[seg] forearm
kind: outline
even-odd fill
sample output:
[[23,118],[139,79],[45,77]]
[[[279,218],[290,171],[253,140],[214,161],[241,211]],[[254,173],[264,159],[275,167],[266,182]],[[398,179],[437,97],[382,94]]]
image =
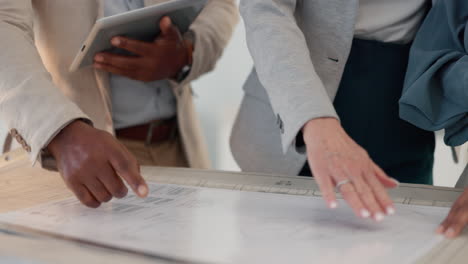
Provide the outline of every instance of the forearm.
[[273,109],[283,124],[282,135],[283,151],[287,150],[291,145],[302,127],[310,120],[323,117],[337,117],[330,98],[323,84],[314,67],[305,37],[296,22],[294,15],[296,7],[296,0],[267,1],[261,0],[243,0],[241,4],[241,13],[245,21],[248,47],[254,61],[256,70],[260,81],[268,93]]

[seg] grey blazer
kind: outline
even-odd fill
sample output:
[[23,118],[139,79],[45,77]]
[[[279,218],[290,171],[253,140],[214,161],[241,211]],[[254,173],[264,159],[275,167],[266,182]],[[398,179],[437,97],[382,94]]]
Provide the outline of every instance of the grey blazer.
[[297,175],[306,161],[305,149],[296,148],[295,139],[298,133],[306,122],[317,117],[338,117],[332,103],[336,94],[351,47],[358,10],[358,0],[241,0],[240,10],[245,22],[248,47],[255,63],[255,67],[244,86],[245,95],[231,135],[231,149],[236,160],[243,171],[248,171]]

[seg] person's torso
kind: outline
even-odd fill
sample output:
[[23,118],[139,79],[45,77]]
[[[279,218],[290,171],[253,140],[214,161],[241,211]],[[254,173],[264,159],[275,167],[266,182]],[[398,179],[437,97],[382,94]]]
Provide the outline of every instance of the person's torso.
[[371,40],[375,40],[388,43],[402,43],[404,44],[412,42],[428,10],[430,1],[426,0],[359,0],[359,10],[356,22],[354,34],[356,38]]
[[[170,84],[167,80],[163,80],[151,82],[144,82],[133,80],[122,76],[110,74],[110,87],[112,107],[112,116],[114,123],[114,127],[117,129],[143,124],[154,120],[171,118],[176,115],[176,99],[174,93]],[[104,16],[110,16],[137,9],[144,7],[144,0],[105,0],[104,5]]]
[[[404,43],[411,42],[427,11],[430,0],[345,0],[304,0],[298,1],[294,15],[298,26],[303,33],[314,68],[323,83],[329,97],[333,100],[336,95],[337,91],[351,47],[354,37],[385,42]],[[265,90],[255,82],[247,82],[244,88],[245,92],[266,102],[269,100]],[[386,12],[390,13],[385,16]]]
[[[55,84],[64,94],[78,105],[93,121],[94,125],[98,128],[113,132],[113,125],[111,111],[111,103],[108,74],[89,67],[81,69],[75,72],[69,72],[69,68],[82,43],[85,39],[97,19],[103,17],[103,0],[85,0],[81,1],[69,0],[32,0],[34,19],[34,27],[35,43],[41,58]],[[168,0],[144,0],[145,6],[161,3]]]
[[[376,26],[372,22],[367,23],[367,14],[370,16],[379,14],[367,13],[378,7],[380,12],[384,12],[388,5],[392,6],[391,12],[396,12],[404,4],[403,0],[363,0],[360,5],[360,0],[303,0],[297,2],[294,15],[298,26],[303,34],[308,54],[313,63],[314,69],[320,78],[331,101],[334,101],[351,49],[353,39],[359,37],[366,38],[359,33],[360,30]],[[231,138],[233,152],[241,168],[254,171],[272,172],[295,175],[302,167],[306,159],[304,153],[299,153],[293,145],[284,154],[281,147],[281,136],[278,128],[276,114],[272,107],[269,96],[259,79],[254,68],[244,86],[245,95]],[[404,14],[386,20],[391,24],[397,22],[403,25],[408,14],[425,14],[426,10],[414,10],[410,12],[406,9]],[[240,162],[244,153],[259,157],[253,161],[247,160]],[[399,34],[407,36],[413,30],[403,30],[406,34]],[[377,2],[387,5],[377,6]],[[371,36],[375,40],[381,40],[375,36]],[[242,151],[236,148],[241,145]],[[261,157],[269,157],[263,161]],[[279,28],[284,25],[275,25]],[[361,13],[366,12],[366,17]],[[317,87],[309,87],[314,90]],[[270,131],[263,134],[262,131]],[[371,33],[366,36],[370,38]],[[284,49],[288,48],[286,43]],[[354,31],[358,32],[357,37]],[[258,129],[249,129],[253,127]]]
[[[103,17],[103,0],[32,0],[33,7],[35,43],[42,61],[50,75],[56,87],[81,108],[93,122],[95,127],[114,133],[111,110],[111,103],[109,83],[109,75],[102,71],[96,71],[91,67],[87,67],[74,72],[68,70],[74,58],[91,29],[97,19]],[[184,87],[174,87],[180,92],[176,92],[177,104],[178,127],[190,165],[197,168],[208,168],[209,166],[204,140],[201,133],[190,90],[189,84],[185,84]],[[146,7],[170,0],[144,0]],[[215,11],[205,12],[204,16],[214,16]],[[218,0],[210,0],[207,5],[213,2]]]

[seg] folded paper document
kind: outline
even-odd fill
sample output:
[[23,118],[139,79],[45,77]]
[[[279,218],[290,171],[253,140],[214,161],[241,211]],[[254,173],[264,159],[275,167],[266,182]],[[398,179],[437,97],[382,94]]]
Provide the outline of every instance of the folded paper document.
[[49,203],[32,208],[0,215],[0,222],[21,226],[82,241],[86,241],[185,261],[203,263],[361,263],[413,263],[444,239],[433,233],[450,208],[429,207],[409,205],[397,205],[397,214],[387,218],[381,223],[356,218],[351,210],[343,203],[335,210],[328,210],[321,198],[316,197],[227,190],[160,184],[151,184],[151,195],[144,200],[132,195],[120,200],[115,200],[97,209],[87,209],[73,198]]

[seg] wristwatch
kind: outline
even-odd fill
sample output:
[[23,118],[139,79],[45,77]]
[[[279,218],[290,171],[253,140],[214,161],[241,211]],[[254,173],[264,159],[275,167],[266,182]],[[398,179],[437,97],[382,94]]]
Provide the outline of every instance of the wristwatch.
[[191,70],[191,65],[186,65],[182,67],[182,68],[179,72],[176,77],[176,81],[179,83],[183,82],[188,75],[190,74]]
[[193,58],[193,53],[195,37],[193,31],[190,30],[184,34],[183,39],[183,44],[186,50],[187,50],[188,58],[188,64],[182,67],[182,68],[176,77],[176,81],[180,83],[184,81],[186,77],[190,74],[192,68]]

